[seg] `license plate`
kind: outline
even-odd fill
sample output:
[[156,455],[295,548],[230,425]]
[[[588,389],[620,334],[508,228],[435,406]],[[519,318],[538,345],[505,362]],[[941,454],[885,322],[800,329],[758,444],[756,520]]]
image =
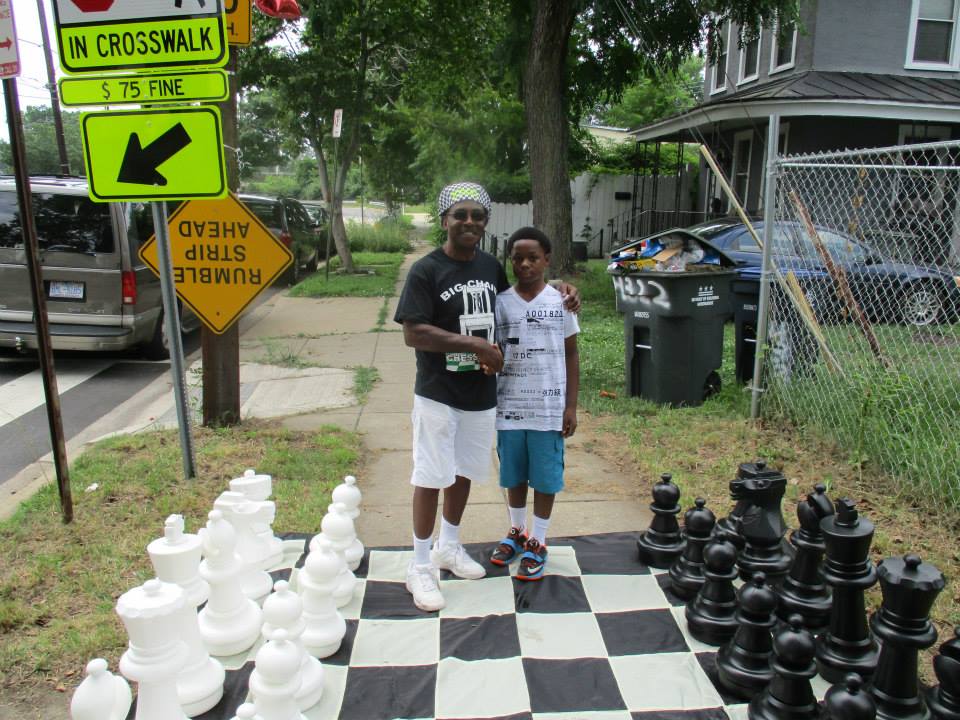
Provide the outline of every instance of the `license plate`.
[[50,281],[48,294],[51,299],[83,300],[84,296],[84,282],[56,281]]

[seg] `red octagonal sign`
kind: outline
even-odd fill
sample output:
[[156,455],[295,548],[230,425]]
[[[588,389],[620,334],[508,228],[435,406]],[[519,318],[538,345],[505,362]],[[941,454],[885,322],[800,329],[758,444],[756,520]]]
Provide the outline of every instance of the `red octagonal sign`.
[[113,5],[115,0],[71,0],[75,6],[83,12],[100,12],[108,10]]

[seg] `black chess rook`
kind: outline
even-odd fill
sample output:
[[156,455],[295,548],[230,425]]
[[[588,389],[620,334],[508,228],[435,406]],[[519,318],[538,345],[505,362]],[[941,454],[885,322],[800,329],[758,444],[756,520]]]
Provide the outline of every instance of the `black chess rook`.
[[824,537],[820,530],[820,524],[823,518],[834,514],[834,507],[827,496],[824,484],[817,484],[813,493],[798,505],[797,512],[800,528],[791,534],[791,543],[797,550],[787,576],[783,581],[779,591],[780,599],[776,615],[784,622],[793,613],[801,615],[805,627],[815,634],[828,626],[832,601],[831,590],[826,584],[821,566],[825,547]]
[[667,570],[683,550],[683,541],[676,516],[682,511],[679,505],[680,490],[672,481],[671,473],[663,473],[652,489],[653,503],[649,506],[655,516],[648,529],[642,533],[637,541],[640,561],[649,566]]
[[717,657],[718,676],[722,685],[733,694],[748,701],[764,689],[773,677],[773,669],[771,663],[772,640],[771,631],[776,623],[774,612],[777,606],[777,595],[767,584],[763,572],[757,572],[751,580],[740,588],[738,595],[739,606],[736,615],[738,627],[732,640],[721,648]]
[[750,504],[740,517],[741,525],[740,531],[746,544],[738,560],[739,575],[746,582],[757,572],[763,572],[771,585],[778,585],[789,569],[792,558],[785,548],[783,540],[787,528],[782,512],[782,503],[787,481],[784,474],[764,468],[763,472],[754,476],[746,475],[739,490],[740,496]]
[[722,529],[732,532],[739,532],[739,523],[753,502],[749,499],[743,496],[741,492],[744,481],[748,478],[776,477],[779,473],[768,468],[765,461],[759,459],[754,462],[743,463],[739,465],[735,478],[729,482],[730,496],[735,505],[729,516],[718,521],[717,525]]
[[934,671],[939,683],[927,691],[927,704],[935,720],[960,720],[960,625],[954,629],[954,637],[941,645],[939,651],[933,662]]
[[738,549],[730,533],[722,530],[714,533],[713,539],[704,550],[704,571],[705,581],[697,596],[686,605],[685,615],[690,633],[695,638],[709,645],[722,646],[735,635],[738,625],[736,617],[737,602],[736,593],[733,583],[737,576],[736,563]]
[[679,597],[689,600],[698,593],[704,582],[703,567],[703,552],[706,545],[710,540],[716,521],[714,513],[706,507],[704,498],[696,498],[694,507],[689,509],[684,516],[684,527],[683,531],[684,545],[682,552],[670,567],[669,574],[672,592]]
[[817,671],[814,661],[815,647],[813,636],[803,627],[800,615],[792,615],[788,620],[788,627],[776,634],[773,643],[773,677],[765,690],[751,701],[748,707],[748,720],[818,720],[823,716],[812,690],[811,681]]

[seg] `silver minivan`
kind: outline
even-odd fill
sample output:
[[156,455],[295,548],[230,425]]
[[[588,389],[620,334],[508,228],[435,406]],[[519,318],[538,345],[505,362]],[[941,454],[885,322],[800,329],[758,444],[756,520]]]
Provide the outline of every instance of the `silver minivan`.
[[[90,200],[86,180],[81,178],[37,177],[31,179],[32,202],[38,239],[52,347],[56,350],[120,351],[137,348],[151,360],[168,357],[159,280],[138,256],[139,247],[154,233],[150,207],[142,203],[95,203]],[[37,347],[33,309],[14,178],[0,176],[0,347],[22,350]],[[192,313],[181,311],[181,329],[188,332],[199,327],[199,321]]]

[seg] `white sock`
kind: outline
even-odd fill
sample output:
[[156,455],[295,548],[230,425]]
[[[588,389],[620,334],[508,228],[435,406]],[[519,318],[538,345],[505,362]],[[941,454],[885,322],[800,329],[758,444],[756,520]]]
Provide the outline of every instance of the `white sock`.
[[413,535],[414,553],[414,563],[418,565],[423,565],[430,564],[430,551],[432,542],[432,538],[421,539]]
[[508,505],[508,509],[509,513],[511,526],[522,530],[526,528],[526,507],[516,508]]
[[448,543],[459,543],[459,525],[453,525],[441,516],[441,526],[437,545],[442,546]]
[[538,540],[541,545],[546,545],[546,535],[550,522],[550,518],[540,518],[534,514],[531,535]]

